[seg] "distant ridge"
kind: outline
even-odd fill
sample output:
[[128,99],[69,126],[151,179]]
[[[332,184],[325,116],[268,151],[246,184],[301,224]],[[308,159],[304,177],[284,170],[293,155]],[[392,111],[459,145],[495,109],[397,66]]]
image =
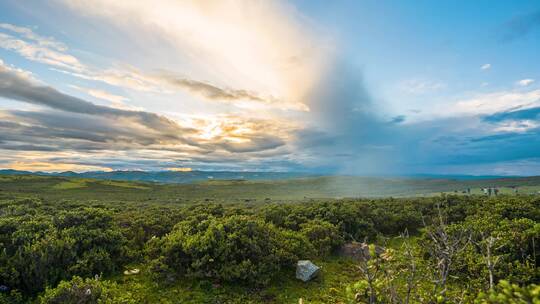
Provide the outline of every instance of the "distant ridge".
[[[186,172],[170,171],[138,171],[134,170],[124,171],[91,171],[78,173],[73,171],[55,172],[43,172],[39,171],[35,172],[9,169],[1,169],[0,175],[33,175],[52,176],[69,177],[90,178],[106,180],[114,180],[137,181],[164,183],[190,183],[211,180],[277,180],[299,178],[329,176],[328,174],[314,174],[295,172],[258,172],[220,171],[190,171]],[[485,175],[481,176],[469,175],[445,175],[423,174],[417,174],[415,175],[389,176],[373,176],[367,178],[388,179],[426,179],[449,180],[460,180],[462,181],[471,180],[506,179],[517,178],[520,176],[495,176]]]
[[9,169],[0,170],[0,175],[33,175],[52,176],[71,177],[88,178],[112,180],[139,181],[165,183],[190,183],[209,180],[275,180],[306,177],[314,177],[319,175],[303,173],[283,172],[248,172],[226,171],[191,171],[187,172],[169,171],[93,171],[77,173],[72,171],[58,172],[34,172]]

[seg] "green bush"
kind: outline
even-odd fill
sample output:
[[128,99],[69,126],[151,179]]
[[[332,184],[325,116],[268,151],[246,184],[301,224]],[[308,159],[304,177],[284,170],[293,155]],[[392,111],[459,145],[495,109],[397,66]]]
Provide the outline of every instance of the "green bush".
[[329,255],[332,251],[338,247],[343,244],[343,239],[337,227],[331,223],[321,220],[313,220],[306,223],[300,225],[301,229],[300,232],[305,235],[317,251],[317,254],[322,257]]
[[147,251],[152,261],[154,271],[173,271],[179,275],[188,275],[201,278],[209,278],[232,282],[242,282],[250,284],[264,284],[284,266],[291,266],[294,261],[304,256],[303,249],[308,254],[314,252],[308,240],[300,234],[291,231],[285,232],[262,220],[242,215],[235,215],[230,217],[218,218],[211,216],[204,220],[188,219],[177,224],[173,231],[161,239],[152,240]]
[[46,286],[53,286],[63,279],[68,279],[75,275],[88,277],[103,273],[110,273],[120,269],[125,260],[126,241],[121,232],[112,220],[111,212],[93,208],[83,208],[69,211],[60,211],[54,216],[41,215],[16,217],[0,220],[0,241],[3,247],[0,253],[0,283],[31,294],[35,294],[45,289]]
[[522,287],[516,284],[512,284],[507,281],[503,280],[494,288],[495,289],[488,292],[480,292],[474,302],[476,304],[525,304],[529,303],[534,304],[540,303],[540,285],[533,284],[528,286]]
[[139,303],[136,301],[127,294],[121,292],[116,284],[108,281],[102,281],[98,279],[82,278],[75,276],[69,281],[61,281],[56,288],[47,288],[43,295],[39,298],[40,304],[95,304],[99,303],[114,304],[132,304]]

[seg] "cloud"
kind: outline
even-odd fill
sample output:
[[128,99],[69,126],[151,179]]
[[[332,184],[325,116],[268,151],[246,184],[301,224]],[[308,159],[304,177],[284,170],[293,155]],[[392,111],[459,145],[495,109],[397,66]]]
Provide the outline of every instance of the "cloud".
[[4,169],[8,169],[28,171],[58,172],[69,171],[79,172],[92,171],[111,171],[110,167],[102,166],[82,165],[78,164],[60,163],[41,162],[29,161],[15,161],[2,165],[1,165]]
[[[280,101],[295,109],[307,103],[306,97],[315,84],[326,66],[332,44],[317,37],[311,29],[316,25],[301,15],[291,4],[279,1],[249,1],[203,2],[192,0],[179,2],[169,1],[116,1],[112,2],[102,0],[89,2],[74,0],[65,0],[66,5],[83,16],[107,23],[131,37],[139,39],[146,37],[163,42],[158,47],[161,54],[169,54],[174,63],[187,62],[184,74],[189,74],[189,77],[175,77],[179,87],[211,99],[231,100],[235,96],[271,106],[276,101]],[[154,44],[151,49],[156,52]],[[279,108],[284,106],[280,103]]]
[[241,103],[246,101],[250,101],[274,108],[278,108],[284,110],[288,110],[309,111],[309,109],[304,103],[296,103],[283,101],[273,96],[261,96],[261,95],[251,91],[226,88],[221,88],[212,84],[208,83],[184,78],[180,78],[169,75],[167,76],[163,76],[162,79],[174,87],[185,89],[193,93],[200,95],[209,100],[219,102],[230,103],[240,107],[251,106]]
[[18,26],[11,24],[4,23],[0,23],[0,28],[15,33],[22,35],[25,38],[31,41],[37,42],[40,46],[49,48],[54,49],[61,52],[67,51],[68,47],[64,44],[51,37],[47,37],[41,36],[35,33],[32,29],[25,27]]
[[123,96],[112,94],[102,90],[96,89],[84,88],[72,85],[71,87],[87,93],[89,95],[96,98],[108,101],[114,104],[121,104],[129,100],[129,99]]
[[489,70],[491,68],[491,64],[487,63],[485,64],[484,64],[479,68],[482,70]]
[[540,125],[540,123],[536,121],[528,120],[522,120],[518,121],[512,121],[504,122],[497,126],[494,130],[494,131],[499,132],[515,132],[519,133],[538,128]]
[[111,107],[119,109],[137,111],[144,111],[143,107],[138,107],[130,105],[125,102],[130,100],[126,97],[120,95],[116,95],[103,90],[88,88],[78,86],[74,85],[69,86],[73,88],[83,92],[89,95],[98,99],[104,100],[109,102]]
[[[250,90],[225,87],[185,77],[175,76],[173,72],[159,73],[144,72],[137,68],[126,64],[118,64],[112,67],[102,69],[82,64],[79,59],[67,53],[68,47],[51,37],[42,37],[29,28],[3,23],[0,28],[19,35],[19,38],[0,32],[0,47],[13,51],[30,60],[54,66],[56,71],[87,80],[99,81],[115,86],[144,92],[163,93],[171,93],[175,91],[182,90],[211,101],[230,104],[241,108],[256,109],[261,107],[266,108],[285,110],[305,111],[309,110],[305,103],[294,101],[287,101],[269,94],[263,94]],[[118,97],[104,94],[95,90],[85,90],[94,97],[109,100],[113,98],[117,108],[127,108]]]
[[67,47],[52,38],[45,38],[34,33],[31,29],[4,23],[0,23],[0,29],[20,35],[20,37],[16,37],[12,35],[0,32],[0,47],[17,53],[27,59],[58,67],[76,71],[84,70],[84,66],[80,63],[78,59],[73,56],[66,53]]
[[540,27],[540,11],[536,11],[526,14],[519,15],[514,17],[501,26],[500,34],[500,38],[502,42],[510,42],[523,37],[527,36],[535,30]]
[[534,79],[523,79],[516,82],[516,84],[520,86],[527,86],[533,83],[534,81]]
[[400,115],[393,117],[390,121],[391,123],[398,124],[404,122],[406,120],[406,116],[404,115]]
[[536,107],[540,105],[540,90],[525,91],[527,92],[515,91],[503,91],[478,94],[476,96],[458,101],[453,105],[444,105],[451,109],[446,112],[446,115],[470,115],[491,114],[499,112],[532,108]]
[[507,111],[503,111],[489,115],[483,117],[483,119],[488,122],[498,122],[510,120],[540,120],[540,107],[531,107],[533,108],[519,109],[512,109]]
[[32,82],[9,69],[5,66],[0,66],[0,96],[6,98],[43,106],[63,111],[91,115],[101,115],[116,118],[128,118],[136,120],[148,127],[157,130],[174,133],[182,130],[173,122],[162,116],[147,112],[123,110],[94,104],[62,93],[51,87],[39,85]]
[[[281,123],[278,127],[274,125],[275,121],[266,121],[225,116],[200,119],[193,123],[175,121],[154,113],[120,109],[99,105],[62,93],[51,87],[39,84],[21,76],[17,71],[4,65],[0,67],[0,97],[38,105],[50,109],[39,111],[4,111],[2,115],[3,122],[0,126],[2,145],[12,150],[18,147],[22,149],[39,147],[43,150],[61,149],[86,152],[97,151],[148,149],[154,151],[169,151],[178,156],[188,157],[197,154],[207,155],[213,153],[255,153],[278,148],[286,144],[287,133],[294,127],[287,127],[287,123]],[[210,136],[205,136],[205,130],[214,122],[219,122]]]
[[[416,115],[386,115],[365,84],[361,68],[341,59],[333,48],[335,42],[313,29],[314,24],[286,2],[258,1],[211,2],[191,1],[91,1],[64,0],[80,17],[112,27],[127,41],[137,40],[157,42],[142,47],[134,56],[137,66],[116,62],[103,66],[94,66],[69,54],[66,46],[51,38],[40,36],[30,29],[11,26],[0,26],[4,47],[29,59],[50,65],[56,70],[83,79],[84,87],[78,88],[93,97],[110,101],[106,107],[67,94],[39,81],[30,73],[2,64],[0,72],[0,94],[2,98],[37,105],[29,110],[0,110],[0,164],[13,164],[24,159],[37,164],[54,164],[119,169],[160,169],[164,168],[300,170],[353,174],[388,174],[397,173],[446,172],[493,163],[540,159],[540,139],[535,111],[539,107],[540,91],[527,88],[469,95],[433,110],[421,108],[422,120],[415,120]],[[120,106],[125,97],[94,88],[93,80],[132,91],[128,95],[142,104],[163,100],[170,103],[174,117]],[[190,106],[171,93],[188,92],[198,99],[232,105],[228,115],[217,114],[213,111],[190,113]],[[447,85],[429,78],[404,81],[403,91],[412,94],[426,94],[443,90]]]

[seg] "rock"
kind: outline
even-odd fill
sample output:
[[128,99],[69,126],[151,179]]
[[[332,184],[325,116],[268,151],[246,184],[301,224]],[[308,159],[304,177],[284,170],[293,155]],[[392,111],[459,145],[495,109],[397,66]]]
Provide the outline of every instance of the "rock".
[[[366,243],[354,242],[344,244],[340,249],[338,253],[342,256],[351,258],[358,261],[363,261],[370,260],[372,257],[369,246],[370,245]],[[384,253],[386,249],[383,247],[375,245],[375,255],[379,256]]]
[[355,260],[363,261],[364,260],[369,260],[371,256],[370,257],[369,247],[368,245],[364,243],[354,242],[344,244],[339,251],[340,255],[347,257],[349,257]]
[[296,278],[303,281],[304,282],[306,282],[314,278],[319,274],[320,268],[308,260],[300,260],[297,262],[296,273]]
[[125,270],[124,273],[124,275],[135,275],[139,273],[140,271],[139,269],[135,268],[130,270]]

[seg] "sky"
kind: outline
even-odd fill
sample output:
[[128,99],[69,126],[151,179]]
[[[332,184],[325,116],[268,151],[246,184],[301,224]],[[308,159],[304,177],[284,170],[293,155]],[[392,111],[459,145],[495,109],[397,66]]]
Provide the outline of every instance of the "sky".
[[449,174],[484,175],[540,175],[540,1],[369,1],[176,0],[131,1],[81,0],[24,1],[8,0],[0,2],[0,168],[36,171],[182,170],[287,171],[331,174],[371,175]]

